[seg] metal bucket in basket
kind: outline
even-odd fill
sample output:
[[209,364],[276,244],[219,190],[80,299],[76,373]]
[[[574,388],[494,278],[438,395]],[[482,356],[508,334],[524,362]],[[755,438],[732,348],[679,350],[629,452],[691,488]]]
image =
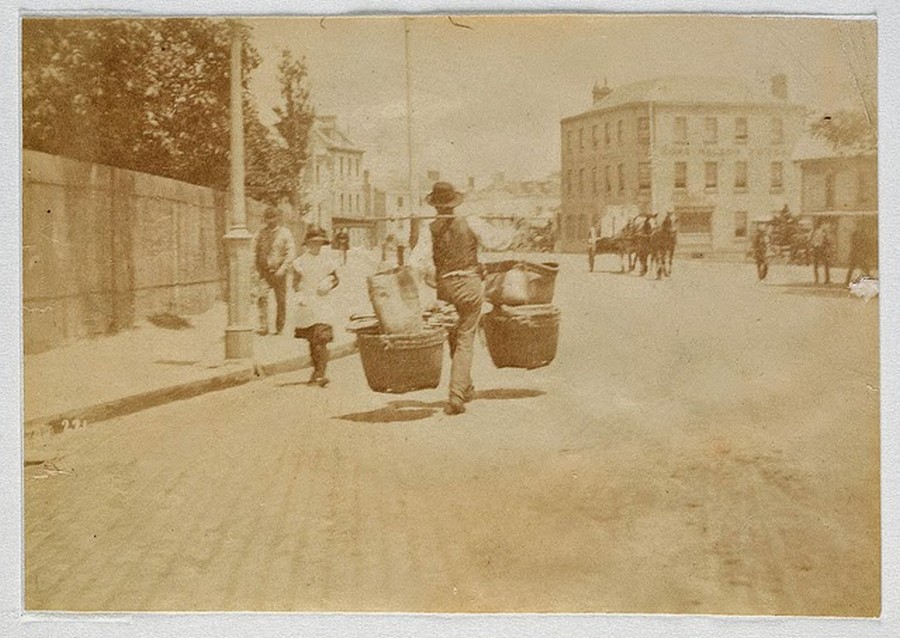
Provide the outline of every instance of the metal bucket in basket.
[[559,267],[555,262],[537,263],[519,260],[505,260],[496,262],[488,262],[483,265],[484,270],[485,298],[495,305],[515,306],[548,304],[552,303],[555,289],[555,282]]
[[559,332],[560,310],[553,305],[532,305],[515,307],[499,306],[483,316],[482,321],[487,347],[494,365],[499,368],[507,367],[533,369],[549,365],[556,356]]
[[390,393],[403,393],[439,387],[441,377],[445,331],[439,328],[429,328],[413,334],[385,334],[376,326],[356,331],[358,349],[369,388],[377,392]]

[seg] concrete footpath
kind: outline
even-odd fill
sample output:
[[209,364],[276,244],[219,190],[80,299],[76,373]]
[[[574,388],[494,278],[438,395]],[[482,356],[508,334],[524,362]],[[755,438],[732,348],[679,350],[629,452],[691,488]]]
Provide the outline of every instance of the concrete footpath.
[[[178,400],[242,384],[260,377],[301,369],[310,366],[307,342],[293,338],[293,299],[289,290],[287,324],[282,335],[254,336],[254,356],[247,360],[225,360],[224,332],[227,321],[227,306],[219,301],[204,314],[183,317],[173,325],[163,326],[143,318],[130,330],[113,335],[84,340],[54,350],[24,356],[24,422],[26,439],[64,431]],[[375,252],[358,250],[350,252],[347,265],[342,268],[341,284],[332,294],[341,316],[372,312],[366,290],[366,276],[376,270],[378,264]],[[341,325],[335,325],[335,341],[330,347],[332,359],[356,353],[355,338]],[[269,322],[274,324],[274,306],[272,302]],[[333,254],[339,264],[339,253]]]

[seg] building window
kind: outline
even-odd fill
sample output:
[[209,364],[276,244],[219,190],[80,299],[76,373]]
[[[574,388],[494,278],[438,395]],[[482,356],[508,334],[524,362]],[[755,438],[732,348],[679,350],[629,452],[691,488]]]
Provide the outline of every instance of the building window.
[[705,187],[708,189],[716,189],[718,185],[718,164],[715,162],[705,162]]
[[583,193],[584,181],[584,171],[583,169],[579,169],[578,176],[578,191],[580,194]]
[[355,176],[359,178],[360,161],[358,157],[355,162]]
[[638,183],[640,191],[647,191],[651,189],[651,166],[649,162],[640,162],[638,165]]
[[748,138],[748,123],[746,117],[738,117],[735,121],[735,143],[746,143]]
[[592,193],[596,195],[598,193],[597,174],[597,170],[594,166],[591,171],[592,187]]
[[675,162],[674,169],[675,167],[675,188],[679,189],[683,189],[687,188],[687,162]]
[[737,239],[744,239],[747,237],[748,225],[748,213],[745,211],[739,211],[734,213],[734,237]]
[[718,123],[716,117],[705,117],[704,134],[704,142],[714,144],[718,142]]
[[735,189],[742,190],[747,189],[748,183],[748,166],[746,161],[737,161],[735,165],[735,180],[734,185]]
[[610,129],[610,125],[607,121],[604,126],[604,143],[606,147],[609,147],[611,140]]
[[710,234],[712,230],[712,211],[698,210],[689,211],[678,211],[678,228],[679,234]]
[[830,211],[834,209],[835,205],[835,177],[834,173],[830,172],[825,175],[825,209]]
[[605,189],[606,193],[611,193],[611,179],[610,168],[608,165],[604,167],[604,179]]
[[617,170],[618,192],[623,193],[625,189],[625,171],[624,164],[617,164]]
[[342,176],[343,178],[344,172],[344,159],[342,156],[340,159],[340,176]]
[[355,208],[357,213],[360,212],[360,198],[359,194],[355,194]]
[[617,124],[617,144],[621,146],[623,143],[623,121],[618,119]]
[[578,143],[579,149],[584,149],[583,130],[581,127],[578,131]]
[[873,172],[865,169],[859,169],[857,176],[857,203],[863,206],[868,206],[874,203],[874,195],[877,190],[877,187]]
[[771,121],[771,135],[773,144],[782,144],[784,141],[783,120],[779,118],[773,118]]
[[592,145],[595,149],[598,145],[598,139],[597,132],[598,126],[593,124],[592,129]]
[[638,132],[637,130],[639,144],[646,145],[650,143],[650,130],[649,117],[639,117],[638,120]]
[[572,170],[567,171],[566,186],[566,190],[567,194],[572,194],[572,185],[573,179]]
[[571,130],[567,132],[566,141],[566,148],[567,152],[571,152],[572,149],[573,133]]
[[317,162],[316,164],[315,171],[315,180],[318,185],[320,182],[320,166]]
[[340,194],[340,212],[344,212],[345,205],[344,202],[344,193]]
[[783,186],[783,166],[781,162],[771,162],[771,189],[781,189]]
[[687,124],[687,118],[683,116],[677,116],[674,121],[675,128],[674,133],[676,142],[681,143],[687,143],[688,139]]
[[402,196],[398,196],[396,202],[397,200],[397,208],[401,210],[404,206],[404,199]]

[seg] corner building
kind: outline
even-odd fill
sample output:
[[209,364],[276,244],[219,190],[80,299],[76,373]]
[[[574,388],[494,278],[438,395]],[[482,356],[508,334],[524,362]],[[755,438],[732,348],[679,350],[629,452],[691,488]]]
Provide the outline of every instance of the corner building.
[[718,78],[677,77],[644,81],[617,88],[594,86],[592,109],[561,120],[561,160],[562,182],[560,231],[562,251],[583,252],[592,224],[603,237],[617,233],[630,218],[643,213],[675,213],[679,235],[678,253],[741,257],[747,251],[752,220],[768,217],[786,205],[796,212],[799,201],[799,180],[791,151],[802,133],[803,107],[788,102],[786,77],[778,74],[762,85]]

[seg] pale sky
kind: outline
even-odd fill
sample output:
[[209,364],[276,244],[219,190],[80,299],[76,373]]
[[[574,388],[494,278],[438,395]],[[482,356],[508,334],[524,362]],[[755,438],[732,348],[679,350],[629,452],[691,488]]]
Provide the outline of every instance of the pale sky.
[[[861,107],[861,90],[874,109],[875,66],[875,23],[831,19],[700,16],[457,16],[454,21],[472,28],[455,27],[447,17],[413,17],[410,38],[413,117],[413,164],[418,174],[433,168],[462,187],[470,174],[483,184],[494,172],[504,172],[509,179],[540,178],[559,169],[559,120],[590,108],[593,83],[607,78],[610,88],[636,81],[672,75],[739,77],[754,83],[780,72],[787,74],[790,100],[820,111],[849,104]],[[263,62],[250,80],[264,120],[272,121],[271,109],[277,102],[276,65],[283,48],[307,59],[312,100],[319,114],[337,115],[339,124],[365,152],[364,163],[378,180],[392,173],[404,180],[407,172],[404,27],[400,17],[325,18],[264,18],[247,20]]]

